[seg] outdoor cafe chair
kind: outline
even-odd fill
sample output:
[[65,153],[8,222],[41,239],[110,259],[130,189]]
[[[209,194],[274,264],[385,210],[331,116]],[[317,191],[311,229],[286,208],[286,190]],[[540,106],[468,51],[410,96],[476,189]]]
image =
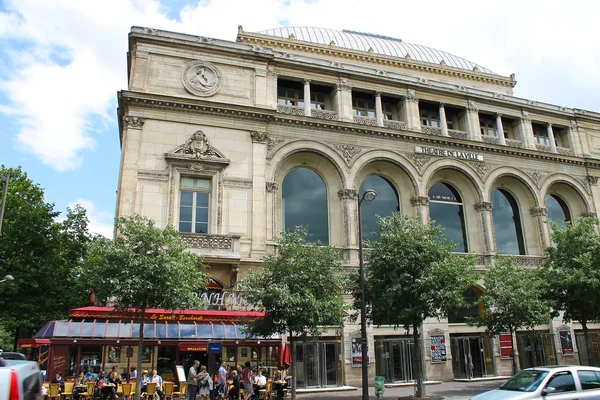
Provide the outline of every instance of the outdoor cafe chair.
[[156,391],[157,383],[154,383],[150,382],[146,384],[146,392],[141,395],[145,396],[147,400],[155,400],[155,397],[159,397]]
[[174,382],[163,382],[163,392],[164,400],[171,400],[173,396],[174,392]]
[[64,390],[62,394],[61,392],[61,398],[66,399],[64,400],[68,399],[73,398],[73,393],[74,381],[65,381],[64,384]]
[[134,394],[135,394],[132,390],[134,384],[130,383],[123,383],[121,384],[123,400],[129,400],[133,393]]
[[181,398],[185,398],[187,394],[187,382],[180,382],[180,386],[178,391],[172,393],[172,397],[175,399],[181,400]]
[[266,387],[265,389],[260,389],[258,395],[259,393],[259,400],[269,400],[273,397],[271,396],[272,388],[272,380],[269,379],[267,382]]
[[88,381],[86,384],[87,388],[86,392],[83,392],[79,394],[81,400],[93,400],[94,398],[95,382],[93,381]]
[[59,388],[60,388],[60,384],[53,384],[51,383],[48,388],[48,395],[47,395],[49,400],[55,400],[60,399]]

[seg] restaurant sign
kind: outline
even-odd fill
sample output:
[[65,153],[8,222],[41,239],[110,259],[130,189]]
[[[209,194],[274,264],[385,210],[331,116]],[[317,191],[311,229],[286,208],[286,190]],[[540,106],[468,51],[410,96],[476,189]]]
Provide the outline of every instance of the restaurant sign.
[[429,147],[415,146],[415,153],[436,156],[468,160],[477,161],[483,161],[483,155],[479,154],[448,149],[444,149]]
[[199,352],[205,352],[207,351],[208,343],[206,342],[191,342],[189,343],[180,343],[178,347],[180,351]]
[[214,292],[204,293],[199,294],[200,298],[203,303],[208,304],[212,306],[235,306],[246,307],[249,305],[245,298],[241,294],[234,292],[224,292],[220,293]]

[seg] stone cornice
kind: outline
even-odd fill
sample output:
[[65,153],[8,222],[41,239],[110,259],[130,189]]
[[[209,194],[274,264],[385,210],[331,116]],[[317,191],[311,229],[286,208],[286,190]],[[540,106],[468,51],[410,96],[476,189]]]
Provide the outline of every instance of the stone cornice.
[[226,118],[245,119],[280,125],[290,125],[315,130],[338,132],[363,136],[373,136],[410,142],[421,145],[426,144],[467,149],[472,152],[489,153],[520,157],[528,159],[543,160],[590,167],[600,169],[600,159],[594,159],[575,156],[569,156],[524,149],[510,147],[448,137],[428,135],[417,131],[400,131],[383,127],[361,125],[349,122],[326,120],[302,116],[293,116],[279,113],[271,109],[221,103],[198,99],[191,99],[121,90],[118,94],[119,106],[119,118],[126,114],[131,107],[151,108],[176,112],[212,115]]

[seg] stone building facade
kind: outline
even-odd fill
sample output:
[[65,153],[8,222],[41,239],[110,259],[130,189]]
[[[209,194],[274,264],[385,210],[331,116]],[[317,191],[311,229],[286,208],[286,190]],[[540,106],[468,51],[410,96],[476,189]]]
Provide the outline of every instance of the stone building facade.
[[[236,42],[143,28],[133,27],[129,36],[128,88],[118,93],[122,153],[117,198],[117,216],[139,213],[155,220],[159,226],[172,225],[179,228],[182,238],[204,257],[213,278],[212,289],[218,297],[235,290],[238,279],[257,267],[281,231],[306,223],[314,237],[341,250],[345,269],[358,267],[357,197],[366,189],[376,188],[379,198],[362,208],[364,232],[373,226],[374,216],[397,211],[441,223],[458,245],[456,252],[478,254],[478,268],[483,274],[497,254],[512,254],[522,267],[540,266],[545,246],[551,245],[548,220],[568,220],[596,213],[600,202],[600,114],[514,97],[515,75],[503,76],[452,54],[386,37],[355,32],[310,28],[283,28],[254,33],[239,28]],[[462,314],[442,321],[426,321],[423,327],[426,378],[434,380],[510,374],[511,364],[505,337],[488,338],[484,330],[466,325]],[[347,323],[299,347],[299,386],[360,385],[360,369],[352,366],[352,339],[360,336],[359,324]],[[537,329],[538,335],[532,338],[516,333],[521,365],[579,363],[576,337],[582,327],[555,319]],[[412,379],[409,341],[402,331],[388,326],[369,327],[370,375],[384,375],[389,383]],[[485,288],[477,287],[465,295],[477,298]]]

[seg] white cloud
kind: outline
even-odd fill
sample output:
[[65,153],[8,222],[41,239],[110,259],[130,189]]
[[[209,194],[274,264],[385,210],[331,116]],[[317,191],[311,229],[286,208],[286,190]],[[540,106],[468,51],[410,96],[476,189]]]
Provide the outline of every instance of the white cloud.
[[[600,76],[597,67],[600,57],[600,38],[594,18],[600,13],[600,3],[593,1],[570,2],[557,0],[480,2],[464,1],[394,2],[383,0],[299,0],[281,1],[203,0],[179,9],[178,22],[166,16],[165,11],[169,6],[154,0],[105,0],[101,1],[57,0],[51,2],[38,0],[7,0],[5,6],[7,12],[0,12],[0,38],[11,72],[0,81],[0,89],[9,101],[0,107],[0,111],[16,119],[20,128],[14,140],[22,151],[36,155],[46,164],[57,170],[76,169],[83,161],[84,152],[95,149],[98,127],[93,126],[92,120],[104,124],[115,119],[116,91],[127,88],[126,69],[127,35],[133,25],[150,27],[225,39],[234,41],[239,23],[248,31],[272,28],[282,24],[316,26],[378,33],[452,52],[504,75],[515,72],[519,81],[515,92],[517,96],[569,106],[600,110]],[[6,75],[6,64],[0,73]]]
[[91,234],[99,234],[109,238],[113,238],[113,214],[108,212],[97,209],[93,201],[88,199],[79,199],[69,205],[70,208],[74,208],[78,204],[86,209],[89,221],[89,225],[88,227]]

